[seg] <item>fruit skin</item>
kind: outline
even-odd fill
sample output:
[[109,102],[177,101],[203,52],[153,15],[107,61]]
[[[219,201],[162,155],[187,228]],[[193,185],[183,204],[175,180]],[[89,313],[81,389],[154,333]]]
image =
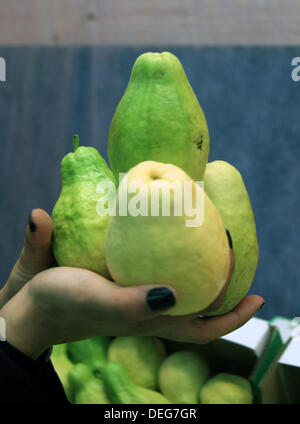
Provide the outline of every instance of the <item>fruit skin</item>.
[[258,247],[255,221],[250,200],[242,177],[238,170],[230,164],[224,161],[215,161],[208,164],[206,170],[204,178],[204,188],[206,193],[213,202],[222,218],[224,225],[230,232],[233,243],[233,247],[235,256],[235,269],[229,286],[226,292],[224,302],[219,310],[211,312],[206,315],[220,315],[232,310],[242,299],[248,291],[254,278],[258,260]]
[[101,196],[96,190],[98,183],[108,181],[115,185],[115,180],[112,173],[105,162],[96,149],[82,146],[77,148],[74,152],[66,155],[63,159],[61,165],[62,189],[58,200],[53,210],[52,217],[54,226],[53,239],[53,251],[57,261],[60,266],[67,266],[83,268],[96,272],[106,277],[110,277],[105,263],[104,250],[104,244],[105,234],[109,219],[109,215],[103,216],[99,216],[96,210],[96,206]]
[[209,135],[205,117],[181,64],[177,57],[169,52],[155,53],[149,52],[143,54],[138,57],[133,67],[127,88],[114,114],[110,127],[108,141],[108,153],[110,165],[118,181],[119,173],[124,173],[139,163],[148,160],[170,163],[180,167],[194,180],[202,180],[209,153]]
[[105,385],[106,391],[113,404],[170,404],[171,402],[158,392],[138,386],[130,378],[124,366],[117,362],[110,362],[102,369],[102,379]]
[[159,371],[159,386],[162,393],[175,404],[195,404],[199,403],[199,392],[203,385],[210,378],[210,369],[206,360],[198,353],[190,351],[178,351],[168,356],[163,363]]
[[54,345],[50,358],[54,368],[63,386],[66,395],[69,400],[71,400],[71,392],[69,384],[67,377],[69,372],[74,368],[74,363],[72,363],[67,355],[67,344],[60,344],[58,345]]
[[[203,225],[196,227],[185,227],[187,217],[184,212],[181,216],[162,216],[161,209],[158,217],[151,215],[149,210],[148,216],[133,216],[129,213],[125,216],[112,216],[108,226],[105,243],[105,253],[108,267],[112,276],[116,282],[122,286],[154,284],[162,285],[168,284],[176,289],[177,299],[176,305],[168,310],[165,314],[174,315],[183,315],[200,311],[207,307],[215,300],[221,291],[229,275],[231,256],[226,233],[222,220],[214,205],[204,193],[204,220]],[[146,200],[151,205],[151,190],[153,186],[162,185],[168,188],[175,181],[183,183],[188,181],[192,185],[193,201],[197,194],[203,194],[202,188],[188,177],[186,173],[176,166],[150,161],[142,163],[131,169],[127,175],[127,184],[143,182],[149,190],[141,190],[141,205]],[[119,208],[119,195],[128,194],[128,206],[134,195],[126,192],[126,178],[121,181],[117,195],[117,213]],[[174,202],[174,196],[171,192],[171,212]],[[163,202],[159,201],[160,207]]]
[[77,364],[68,375],[68,381],[71,388],[72,396],[72,403],[77,404],[110,404],[110,401],[105,391],[105,388],[103,383],[99,378],[95,377],[89,367],[84,364]]
[[108,348],[111,338],[104,336],[98,336],[79,341],[67,343],[67,353],[69,357],[73,363],[82,363],[88,366],[95,373],[100,372],[102,368],[107,361]]
[[160,339],[153,337],[130,336],[126,337],[116,337],[109,346],[108,357],[109,361],[118,362],[124,366],[133,382],[139,386],[151,389],[156,389],[158,381],[158,371],[160,366],[166,355],[166,351],[162,341]]
[[253,399],[251,385],[250,381],[243,377],[237,375],[226,373],[220,373],[211,378],[202,388],[200,394],[200,399],[202,404],[253,404]]

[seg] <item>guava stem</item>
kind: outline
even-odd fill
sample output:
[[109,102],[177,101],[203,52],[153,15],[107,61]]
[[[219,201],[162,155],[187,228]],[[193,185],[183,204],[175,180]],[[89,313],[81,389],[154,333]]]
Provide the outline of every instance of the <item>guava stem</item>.
[[74,136],[73,134],[73,151],[75,152],[79,146],[79,137],[76,133]]

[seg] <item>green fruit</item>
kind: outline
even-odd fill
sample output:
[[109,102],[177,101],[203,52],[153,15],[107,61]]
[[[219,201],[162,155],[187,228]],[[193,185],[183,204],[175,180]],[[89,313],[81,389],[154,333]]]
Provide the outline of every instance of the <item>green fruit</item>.
[[177,57],[169,52],[157,53],[148,52],[138,57],[133,67],[127,88],[116,110],[110,126],[108,142],[108,154],[111,167],[117,179],[120,173],[126,173],[132,167],[145,160],[152,160],[177,165],[195,180],[202,180],[209,153],[209,135],[205,117],[181,64]]
[[71,400],[71,393],[69,383],[67,377],[69,372],[74,368],[74,364],[70,360],[67,355],[67,344],[61,344],[59,345],[54,345],[50,358],[54,368],[63,386],[66,395],[69,400]]
[[102,369],[102,377],[106,391],[113,404],[170,404],[171,402],[158,392],[138,386],[131,380],[124,366],[117,362],[110,362]]
[[[123,286],[154,284],[163,285],[168,284],[176,289],[177,299],[176,305],[165,313],[172,315],[183,315],[200,311],[206,308],[218,297],[228,278],[231,262],[231,254],[225,229],[218,211],[199,185],[189,178],[187,174],[174,165],[148,161],[140,164],[130,170],[126,177],[122,180],[117,193],[117,215],[111,217],[107,231],[105,245],[105,253],[108,267],[112,276],[116,282]],[[196,222],[196,226],[186,226],[189,220],[195,217],[202,207],[195,208],[196,212],[187,217],[184,205],[182,191],[182,200],[177,194],[177,190],[173,189],[173,183],[177,183],[181,187],[190,183],[191,200],[204,197],[204,217],[203,224]],[[156,217],[152,212],[150,206],[155,197],[151,198],[151,194],[155,192],[155,187],[163,187],[170,192],[170,216],[162,216],[162,190],[154,203],[160,208]],[[126,186],[143,183],[144,189],[139,192],[139,199],[140,205],[149,205],[148,216],[139,215],[135,217],[130,208],[135,201],[135,194],[130,193]],[[120,201],[126,196],[128,203],[127,215],[123,216],[118,213]],[[174,206],[176,211],[182,210],[178,216],[174,216]]]
[[115,180],[106,163],[96,149],[88,147],[78,147],[78,139],[75,135],[73,142],[74,146],[74,153],[70,153],[63,158],[61,165],[62,187],[61,193],[53,211],[52,217],[54,226],[53,251],[59,266],[70,266],[89,269],[109,278],[104,255],[104,242],[106,230],[110,215],[100,216],[97,212],[96,207],[101,198],[101,194],[96,193],[98,183],[108,182],[115,185]]
[[178,351],[167,357],[163,363],[159,371],[159,386],[162,393],[175,404],[194,404],[199,403],[199,392],[203,385],[208,379],[210,375],[210,371],[209,366],[205,359],[198,353],[190,351]]
[[202,388],[200,394],[200,399],[202,404],[252,404],[253,400],[252,391],[250,381],[245,378],[240,376],[227,373],[221,373],[216,375],[207,382]]
[[142,387],[152,389],[156,389],[158,380],[158,371],[161,364],[166,355],[165,347],[160,339],[153,337],[129,336],[127,337],[116,337],[109,347],[108,357],[110,361],[122,363],[133,382]]
[[82,364],[76,364],[73,369],[68,375],[68,381],[71,388],[73,401],[72,403],[77,404],[109,404],[110,401],[105,391],[105,388],[103,383],[100,379],[95,377],[90,369],[86,365]]
[[99,372],[107,361],[108,348],[110,341],[110,337],[102,336],[97,336],[95,337],[75,342],[71,342],[67,344],[67,353],[69,357],[73,363],[82,363],[87,365],[95,373]]
[[221,308],[206,315],[216,315],[223,314],[233,309],[242,299],[247,293],[254,278],[258,260],[258,247],[255,221],[250,201],[242,176],[235,167],[224,161],[215,161],[208,164],[206,170],[204,178],[204,186],[206,193],[212,201],[221,215],[224,225],[230,232],[232,238],[235,257],[235,269],[229,286],[227,290],[223,304]]

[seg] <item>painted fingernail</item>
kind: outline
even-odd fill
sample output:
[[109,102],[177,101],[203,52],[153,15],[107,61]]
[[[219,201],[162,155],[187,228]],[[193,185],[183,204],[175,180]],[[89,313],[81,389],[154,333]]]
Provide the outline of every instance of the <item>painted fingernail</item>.
[[258,307],[257,312],[264,306],[266,302],[263,302],[259,308]]
[[37,228],[36,224],[33,222],[32,217],[32,211],[29,215],[28,222],[29,227],[31,232],[35,232]]
[[230,233],[228,229],[226,229],[226,232],[228,240],[229,246],[232,250],[233,247],[233,244],[232,239]]
[[150,290],[147,295],[146,299],[149,306],[152,310],[154,310],[165,309],[175,305],[176,301],[175,297],[173,293],[169,288],[163,287],[158,287],[160,288],[155,288]]

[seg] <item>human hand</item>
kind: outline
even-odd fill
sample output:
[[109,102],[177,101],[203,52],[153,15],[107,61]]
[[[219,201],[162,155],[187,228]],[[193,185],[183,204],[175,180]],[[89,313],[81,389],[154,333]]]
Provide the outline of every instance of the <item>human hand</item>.
[[[162,315],[176,300],[176,294],[170,286],[158,292],[156,286],[137,286],[124,288],[90,271],[75,268],[59,267],[40,272],[26,284],[26,278],[20,279],[20,272],[12,272],[10,279],[11,292],[23,283],[23,287],[1,309],[0,314],[6,321],[7,340],[18,349],[35,359],[51,345],[91,337],[97,335],[154,335],[170,339],[195,343],[206,343],[240,327],[252,317],[264,302],[260,296],[253,295],[246,298],[231,312],[219,317],[199,318],[199,313],[181,317]],[[28,250],[26,263],[33,264],[31,270],[52,262],[51,246],[43,243],[43,254],[37,253],[38,249]],[[48,232],[44,231],[44,239],[50,240]],[[47,216],[38,212],[42,220]],[[52,223],[47,227],[52,233]],[[14,269],[18,270],[17,264]]]
[[38,274],[19,291],[0,311],[0,315],[6,320],[7,341],[29,356],[35,359],[51,345],[61,343],[88,338],[97,335],[123,336],[128,335],[155,335],[171,339],[199,343],[205,343],[234,330],[242,325],[252,317],[262,303],[262,299],[258,296],[250,296],[242,301],[234,311],[220,317],[210,318],[198,318],[196,313],[191,316],[178,317],[162,315],[176,300],[176,295],[172,289],[167,287],[159,292],[157,286],[136,286],[124,288],[90,271],[75,268],[61,267],[47,270]]

